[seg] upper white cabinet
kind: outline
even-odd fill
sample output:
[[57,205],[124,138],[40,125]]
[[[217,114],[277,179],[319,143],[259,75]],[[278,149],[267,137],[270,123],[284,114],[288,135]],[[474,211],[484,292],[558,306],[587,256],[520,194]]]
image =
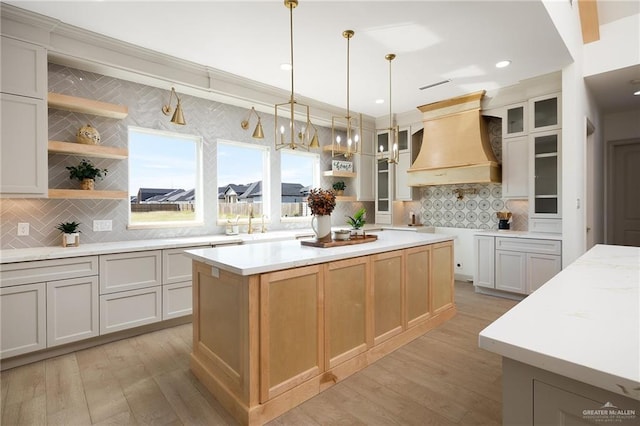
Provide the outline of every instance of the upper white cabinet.
[[47,79],[46,51],[43,47],[2,36],[1,41],[1,73],[0,96],[1,106],[0,173],[0,196],[5,197],[46,197],[48,176],[47,163],[47,108],[46,103]]
[[560,168],[560,130],[545,131],[529,134],[530,199],[530,217],[560,218],[560,191],[561,187],[560,182],[561,173]]
[[[392,224],[392,206],[394,187],[394,164],[388,162],[384,160],[376,160],[376,169],[375,188],[376,192],[375,205],[375,223],[382,224]],[[391,148],[389,145],[389,132],[379,132],[377,135],[377,142],[378,152],[382,152],[387,159]]]
[[47,61],[45,48],[37,45],[2,36],[1,39],[1,45],[0,49],[2,61],[2,71],[1,75],[0,91],[4,93],[45,100],[47,93]]
[[395,195],[394,199],[397,201],[414,201],[416,190],[408,185],[408,176],[407,172],[418,154],[422,139],[422,132],[420,128],[415,134],[410,127],[406,127],[399,130],[398,139],[399,157],[398,162],[395,167]]
[[543,96],[530,99],[528,104],[529,114],[529,120],[530,132],[546,131],[559,129],[561,126],[561,97],[559,93]]
[[375,136],[373,131],[364,129],[363,132],[362,142],[360,148],[360,153],[355,158],[355,165],[357,173],[356,180],[356,193],[358,201],[375,201],[375,192],[374,177],[376,169],[375,164],[376,153],[375,142]]
[[503,138],[502,145],[502,198],[525,199],[529,197],[529,164],[528,160],[529,154],[529,142],[526,136],[510,138]]
[[502,128],[503,138],[517,137],[526,135],[527,131],[527,103],[520,103],[518,104],[514,104],[506,107],[502,120]]

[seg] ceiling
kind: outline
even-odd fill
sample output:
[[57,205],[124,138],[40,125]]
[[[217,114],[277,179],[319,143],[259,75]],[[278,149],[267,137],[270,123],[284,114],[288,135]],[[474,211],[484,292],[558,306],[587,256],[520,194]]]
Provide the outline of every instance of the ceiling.
[[[573,61],[540,1],[352,1],[300,0],[299,6],[293,10],[294,40],[294,80],[296,93],[338,107],[346,107],[346,90],[347,41],[342,35],[343,30],[351,29],[356,32],[350,43],[350,109],[375,117],[389,113],[389,64],[385,59],[386,53],[395,53],[398,57],[391,63],[393,96],[391,104],[394,112],[407,112],[427,103],[484,89],[490,90],[515,84],[521,80],[556,71]],[[291,90],[290,72],[281,70],[281,64],[290,62],[289,10],[281,0],[236,1],[123,1],[106,0],[73,2],[47,1],[6,1],[16,6],[58,19],[62,22],[156,51],[224,71],[279,88]],[[418,88],[450,78],[449,83],[426,90]],[[510,67],[500,69],[494,63],[504,59],[513,61]],[[617,19],[615,13],[609,13],[610,19]],[[375,103],[382,98],[385,104]]]

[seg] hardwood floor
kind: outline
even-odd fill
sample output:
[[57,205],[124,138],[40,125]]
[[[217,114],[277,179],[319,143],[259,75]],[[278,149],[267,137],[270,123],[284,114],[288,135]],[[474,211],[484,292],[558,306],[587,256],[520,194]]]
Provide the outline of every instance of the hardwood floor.
[[[15,425],[134,425],[138,424],[201,425],[233,425],[237,424],[189,371],[192,325],[184,325],[96,347],[2,372],[0,377],[2,398],[0,423],[4,426]],[[501,357],[477,348],[478,332],[517,303],[513,301],[475,294],[470,283],[456,282],[456,302],[459,312],[454,318],[269,423],[274,425],[501,425]]]

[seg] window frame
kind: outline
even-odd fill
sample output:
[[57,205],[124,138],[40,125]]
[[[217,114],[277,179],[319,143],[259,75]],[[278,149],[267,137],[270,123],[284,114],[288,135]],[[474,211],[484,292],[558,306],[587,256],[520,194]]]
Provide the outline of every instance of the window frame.
[[[158,135],[166,137],[174,137],[180,139],[193,141],[195,144],[196,163],[194,193],[195,199],[195,216],[194,220],[188,221],[144,222],[136,223],[131,223],[131,202],[129,197],[127,229],[149,229],[172,228],[182,228],[204,226],[204,216],[203,163],[204,139],[201,135],[175,132],[164,130],[134,126],[127,126],[127,139],[129,151],[131,151],[131,131],[151,135]],[[128,158],[128,165],[127,188],[129,188],[132,166],[131,157]]]

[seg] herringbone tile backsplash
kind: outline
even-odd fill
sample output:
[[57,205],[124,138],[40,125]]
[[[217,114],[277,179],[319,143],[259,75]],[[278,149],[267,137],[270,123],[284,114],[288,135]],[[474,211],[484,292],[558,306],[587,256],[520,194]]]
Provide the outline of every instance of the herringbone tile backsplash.
[[[100,131],[102,146],[127,147],[127,126],[133,126],[202,136],[204,140],[204,190],[205,224],[201,227],[146,229],[127,229],[128,217],[128,200],[0,199],[0,236],[2,249],[60,245],[60,234],[54,227],[60,222],[74,220],[82,223],[81,243],[90,243],[205,235],[223,232],[223,228],[216,225],[215,200],[217,196],[215,143],[219,139],[252,143],[251,132],[242,130],[239,124],[247,113],[246,109],[181,94],[187,126],[175,126],[160,110],[162,105],[168,102],[169,90],[152,87],[49,63],[49,91],[128,106],[129,114],[125,119],[119,120],[53,109],[49,109],[49,140],[74,141],[77,128],[88,123]],[[128,161],[91,158],[95,166],[109,169],[107,178],[96,183],[96,189],[111,190],[126,190],[128,186]],[[77,163],[79,158],[58,154],[49,154],[49,187],[54,188],[75,188],[74,183],[69,180],[65,167]],[[345,214],[352,214],[360,204],[340,203],[333,214],[338,224],[342,224]],[[113,226],[112,232],[92,232],[92,222],[96,219],[111,219]],[[266,129],[273,129],[273,116],[261,113],[265,134],[263,143],[273,143],[273,134]],[[30,236],[17,237],[18,222],[29,222]],[[268,228],[308,227],[308,224],[275,223]],[[320,138],[325,143],[330,140],[330,129],[319,127]],[[330,155],[322,154],[322,170],[330,169]],[[272,170],[279,174],[279,155],[272,157]],[[269,217],[279,217],[279,206],[274,205]],[[331,182],[323,178],[322,187],[330,187]],[[373,211],[373,203],[366,203],[369,210]]]
[[[128,200],[0,199],[0,249],[51,246],[60,245],[60,236],[55,227],[60,222],[74,220],[82,223],[81,243],[87,243],[194,236],[222,233],[224,229],[216,224],[215,200],[217,196],[217,167],[215,147],[218,139],[250,143],[273,144],[274,118],[269,114],[261,114],[266,138],[260,142],[254,142],[249,131],[242,130],[239,124],[247,115],[246,109],[181,94],[184,113],[188,123],[184,126],[173,125],[160,109],[168,100],[170,87],[161,89],[49,63],[49,91],[128,106],[129,114],[125,119],[119,120],[53,109],[49,109],[49,140],[74,141],[77,128],[88,123],[100,131],[102,146],[127,147],[127,126],[133,126],[202,136],[204,141],[204,199],[205,213],[204,226],[198,227],[148,229],[127,229],[128,217]],[[95,184],[97,189],[112,190],[126,190],[128,186],[128,160],[91,159],[97,167],[109,169],[108,178]],[[77,164],[79,158],[58,154],[49,154],[49,187],[54,188],[74,188],[65,166]],[[332,216],[334,225],[344,225],[344,218],[364,206],[373,218],[374,202],[360,203],[338,203]],[[420,201],[405,204],[407,216],[409,209],[418,212],[424,221],[433,215],[430,211],[434,194],[423,191]],[[279,205],[272,203],[270,217],[275,219],[268,229],[280,229],[298,227],[309,227],[309,223],[279,223]],[[92,221],[97,219],[112,220],[113,232],[92,232]],[[17,237],[18,222],[29,222],[30,236]],[[331,129],[319,127],[319,135],[323,145],[331,140]],[[279,155],[272,155],[271,171],[279,177],[280,164]],[[321,170],[331,170],[330,153],[322,153]],[[473,223],[495,228],[495,221],[479,222],[466,220],[463,225],[471,227]],[[329,188],[333,180],[322,177],[321,187]],[[499,200],[499,184],[488,189]],[[347,182],[347,195],[355,195],[355,188]],[[494,149],[499,156],[499,141],[493,139]],[[519,219],[518,226],[526,228],[526,220]],[[272,179],[272,190],[279,185],[278,179]],[[474,217],[465,211],[465,218]],[[526,214],[526,204],[521,210]],[[492,207],[488,214],[496,212]],[[501,205],[496,201],[492,206]]]

